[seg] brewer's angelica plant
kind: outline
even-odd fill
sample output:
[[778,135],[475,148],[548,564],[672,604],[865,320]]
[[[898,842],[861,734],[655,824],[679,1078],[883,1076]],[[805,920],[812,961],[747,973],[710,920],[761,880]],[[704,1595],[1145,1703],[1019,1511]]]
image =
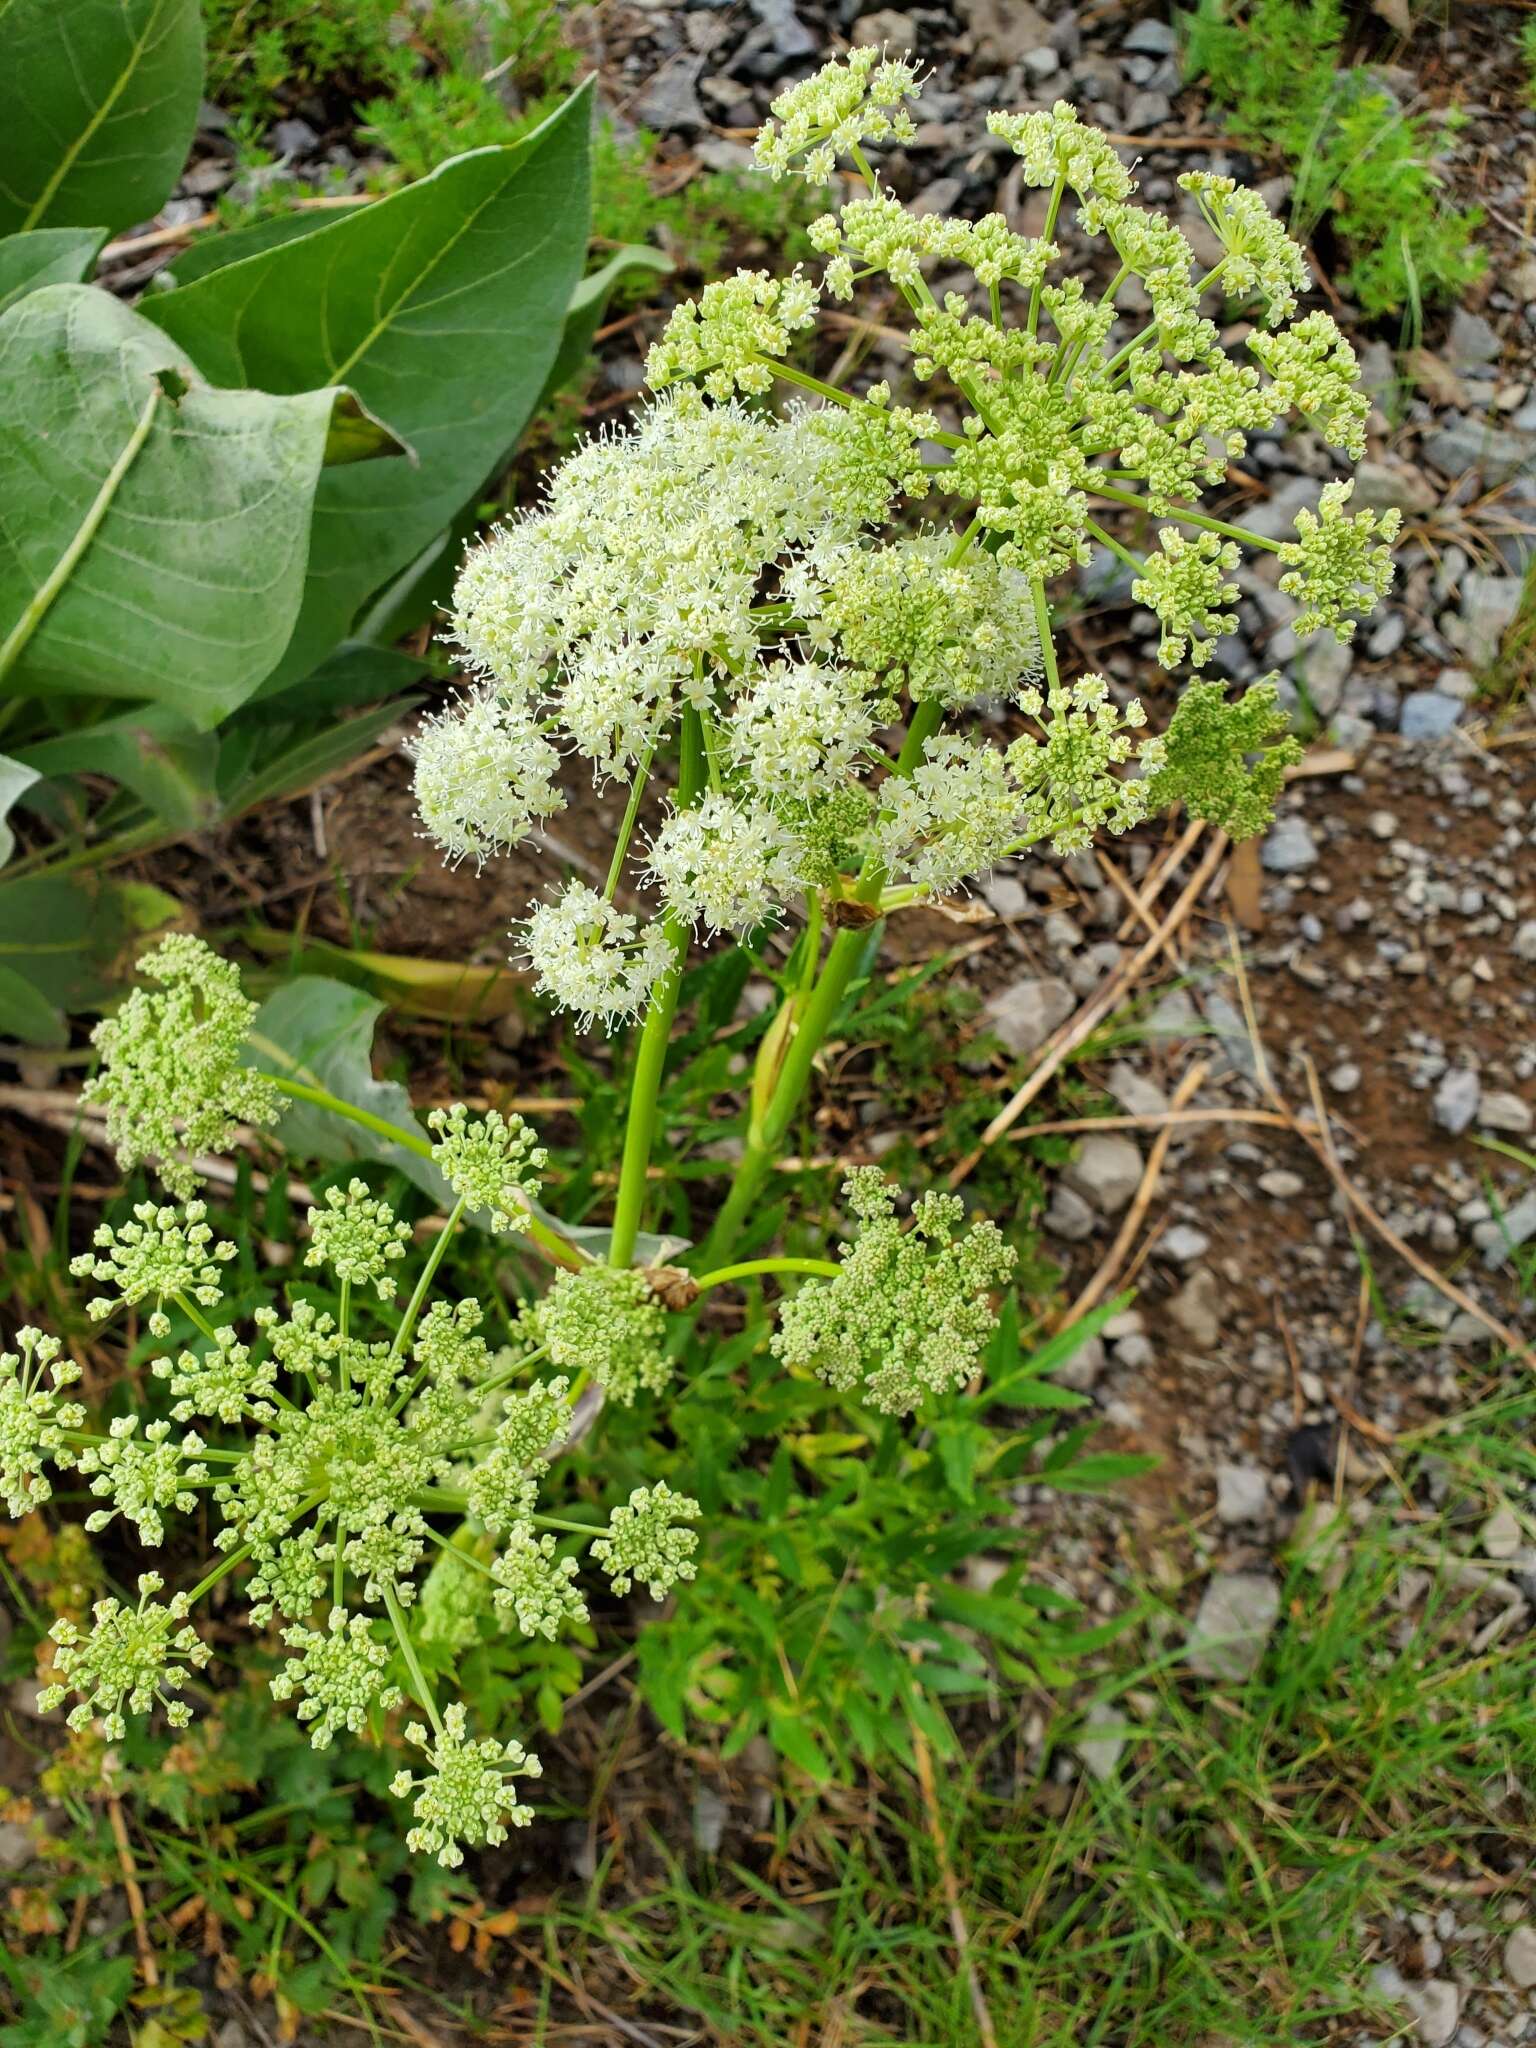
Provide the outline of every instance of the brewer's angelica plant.
[[[615,1262],[631,1252],[654,1092],[686,944],[795,920],[803,930],[785,1028],[769,1033],[744,1155],[709,1247],[726,1256],[784,1134],[860,952],[856,921],[968,883],[1027,846],[1069,852],[1175,804],[1241,835],[1261,830],[1295,749],[1268,678],[1237,699],[1211,675],[1186,688],[1165,733],[1151,734],[1142,705],[1097,674],[1064,675],[1052,641],[1052,586],[1104,546],[1134,570],[1136,595],[1161,621],[1160,662],[1207,668],[1228,630],[1244,551],[1272,554],[1303,634],[1326,629],[1345,639],[1386,590],[1397,512],[1350,511],[1351,480],[1329,483],[1290,539],[1270,539],[1202,508],[1253,435],[1298,418],[1352,459],[1362,455],[1368,407],[1353,349],[1326,313],[1298,313],[1307,261],[1256,193],[1200,171],[1182,177],[1223,253],[1203,275],[1181,230],[1135,200],[1135,180],[1108,140],[1067,106],[987,120],[1048,200],[1042,236],[1019,235],[1000,214],[973,221],[910,212],[883,185],[868,150],[910,137],[918,79],[909,63],[860,48],[779,96],[756,153],[775,177],[852,175],[855,193],[811,228],[820,274],[739,271],[675,310],[648,357],[649,398],[633,426],[588,442],[554,473],[541,502],[470,550],[454,596],[453,630],[475,684],[417,740],[417,787],[425,827],[452,859],[485,860],[527,836],[562,805],[565,761],[629,790],[603,891],[579,881],[531,906],[517,941],[546,995],[590,1027],[646,1021],[617,1220]],[[909,375],[902,387],[832,388],[803,365],[820,314],[874,284],[906,304]],[[1084,274],[1068,274],[1057,233],[1068,215],[1097,252]],[[1247,342],[1229,350],[1212,317],[1227,299],[1251,310]],[[1143,558],[1103,522],[1140,513],[1158,539]],[[662,821],[649,835],[639,825],[648,789],[664,792]],[[1116,301],[1133,281],[1150,314],[1127,319]],[[1006,743],[980,711],[1001,705],[1015,715]]]
[[[255,1071],[239,974],[191,938],[170,939],[145,964],[147,981],[100,1030],[95,1097],[127,1164],[151,1157],[181,1207],[145,1205],[80,1259],[100,1313],[145,1302],[158,1338],[177,1312],[197,1336],[154,1364],[172,1399],[169,1419],[93,1432],[49,1341],[30,1332],[0,1378],[0,1484],[14,1508],[46,1498],[49,1468],[79,1469],[100,1506],[157,1544],[172,1516],[212,1509],[221,1561],[187,1593],[104,1607],[89,1638],[60,1638],[59,1683],[79,1682],[78,1716],[184,1704],[200,1602],[219,1583],[291,1652],[275,1683],[322,1744],[401,1715],[422,1762],[396,1779],[422,1850],[448,1859],[528,1818],[522,1785],[538,1764],[504,1729],[472,1729],[465,1701],[440,1701],[422,1666],[412,1607],[438,1552],[482,1575],[502,1626],[546,1639],[586,1616],[579,1551],[618,1589],[667,1595],[692,1576],[699,1508],[659,1479],[613,1504],[606,1528],[542,1514],[539,1487],[583,1389],[614,1403],[673,1398],[682,1348],[670,1323],[717,1287],[768,1280],[784,1291],[773,1355],[879,1417],[929,1414],[977,1374],[1014,1252],[954,1196],[902,1194],[865,1168],[845,1185],[852,1234],[830,1257],[742,1256],[740,1237],[880,917],[966,885],[1026,847],[1066,853],[1177,805],[1239,837],[1263,830],[1295,747],[1270,678],[1238,696],[1209,672],[1187,684],[1163,733],[1104,676],[1065,674],[1052,641],[1052,590],[1100,545],[1127,561],[1162,630],[1159,660],[1209,670],[1245,550],[1268,551],[1307,631],[1349,634],[1387,588],[1396,513],[1351,512],[1346,477],[1326,486],[1289,541],[1255,534],[1202,507],[1253,434],[1296,416],[1357,458],[1367,413],[1350,347],[1325,314],[1297,314],[1306,261],[1254,193],[1197,172],[1184,178],[1224,253],[1202,276],[1179,229],[1137,202],[1126,165],[1068,106],[988,121],[1047,200],[1044,233],[909,212],[884,188],[867,151],[911,134],[911,66],[860,49],[780,96],[757,152],[775,176],[852,174],[853,194],[813,229],[820,274],[739,272],[676,309],[649,356],[650,397],[633,425],[584,444],[552,475],[540,503],[469,551],[451,617],[472,683],[414,742],[422,824],[450,859],[483,863],[528,838],[564,805],[572,766],[624,794],[603,888],[576,881],[531,903],[514,940],[545,994],[589,1029],[638,1028],[612,1225],[599,1257],[538,1203],[543,1151],[522,1121],[450,1107],[407,1129],[337,1099],[303,1072]],[[435,1163],[454,1201],[423,1261],[386,1205],[361,1181],[327,1192],[304,1255],[336,1282],[336,1316],[291,1294],[242,1333],[220,1317],[220,1247],[196,1198],[199,1153],[278,1120],[289,1098],[350,1118]],[[677,1268],[637,1264],[664,1071],[689,943],[741,940],[769,922],[796,927],[780,1010],[762,1037],[742,1155],[705,1244]],[[557,1268],[507,1353],[490,1354],[479,1303],[433,1298],[445,1245],[466,1218],[528,1235]],[[874,281],[908,308],[906,383],[834,389],[804,365],[820,311]],[[1069,214],[1097,254],[1083,275],[1065,274],[1058,236]],[[1226,298],[1252,310],[1246,345],[1229,352],[1211,316]],[[1105,525],[1130,510],[1158,537],[1142,558]],[[1151,315],[1127,320],[1116,300],[1133,278]]]

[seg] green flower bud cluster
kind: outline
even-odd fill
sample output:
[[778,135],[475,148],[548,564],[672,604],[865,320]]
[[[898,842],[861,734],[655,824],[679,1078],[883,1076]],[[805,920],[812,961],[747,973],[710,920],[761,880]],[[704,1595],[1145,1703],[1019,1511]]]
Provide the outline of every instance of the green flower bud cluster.
[[382,1299],[392,1299],[395,1284],[389,1273],[391,1263],[402,1258],[411,1233],[408,1225],[397,1220],[387,1204],[372,1197],[366,1183],[354,1176],[345,1189],[333,1187],[324,1191],[323,1206],[310,1209],[308,1217],[312,1241],[304,1259],[307,1266],[328,1266],[338,1279],[354,1287],[373,1287]]
[[58,1399],[61,1390],[81,1378],[81,1367],[71,1360],[61,1360],[59,1339],[26,1325],[16,1333],[17,1352],[0,1351],[0,1493],[12,1518],[22,1517],[51,1498],[52,1488],[46,1465],[69,1468],[77,1461],[68,1436],[83,1427],[87,1412],[78,1402]]
[[157,987],[136,987],[113,1016],[102,1020],[92,1035],[103,1065],[82,1092],[84,1100],[105,1107],[109,1138],[125,1171],[147,1160],[156,1162],[160,1177],[172,1192],[187,1197],[198,1187],[197,1154],[227,1150],[238,1124],[272,1125],[280,1115],[283,1101],[267,1077],[240,1063],[255,1006],[242,993],[238,969],[188,934],[169,937],[139,962],[139,972]]
[[311,1746],[318,1751],[328,1748],[337,1732],[359,1733],[373,1710],[385,1712],[401,1703],[400,1689],[383,1681],[390,1659],[390,1646],[376,1637],[367,1616],[333,1607],[323,1631],[294,1625],[283,1630],[283,1641],[295,1652],[269,1686],[274,1698],[284,1702],[298,1695],[297,1719],[310,1725]]
[[162,1306],[167,1299],[184,1296],[204,1307],[216,1307],[224,1296],[216,1267],[237,1255],[233,1242],[214,1242],[204,1202],[192,1201],[181,1211],[147,1202],[134,1205],[133,1220],[116,1227],[103,1223],[97,1229],[92,1242],[105,1257],[86,1252],[71,1260],[70,1271],[76,1277],[92,1277],[114,1290],[87,1303],[89,1312],[97,1321],[111,1314],[118,1303],[130,1307],[149,1297],[155,1303],[147,1324],[152,1336],[168,1336],[171,1326]]
[[592,1544],[592,1555],[606,1569],[616,1593],[625,1595],[636,1581],[645,1584],[652,1600],[662,1600],[677,1583],[695,1578],[696,1568],[692,1560],[699,1540],[695,1531],[682,1525],[697,1520],[701,1511],[697,1502],[659,1482],[654,1487],[634,1489],[627,1503],[613,1508],[606,1534]]
[[772,119],[765,125],[754,148],[757,162],[777,179],[796,166],[811,184],[823,184],[832,176],[838,157],[850,155],[863,144],[909,141],[916,132],[905,102],[917,98],[917,77],[911,65],[868,46],[853,49],[846,59],[825,65],[818,73],[781,93],[771,104]]
[[808,1281],[782,1308],[772,1349],[791,1368],[812,1369],[839,1391],[859,1390],[878,1411],[891,1414],[909,1414],[930,1395],[962,1389],[973,1376],[995,1323],[989,1295],[1008,1280],[1017,1256],[992,1223],[979,1223],[962,1232],[963,1206],[957,1197],[928,1192],[914,1205],[910,1230],[904,1231],[895,1215],[893,1191],[875,1167],[856,1169],[843,1188],[859,1226],[855,1239],[841,1247],[841,1269],[836,1279]]
[[[77,1692],[70,1725],[123,1735],[129,1715],[162,1711],[172,1727],[187,1724],[186,1673],[210,1658],[192,1623],[193,1602],[223,1583],[222,1616],[244,1608],[255,1628],[278,1621],[287,1655],[270,1684],[322,1749],[341,1736],[384,1735],[386,1720],[409,1696],[432,1724],[410,1735],[430,1750],[425,1771],[395,1781],[414,1809],[413,1846],[448,1863],[532,1818],[510,1782],[539,1772],[520,1744],[471,1737],[462,1701],[438,1702],[417,1647],[446,1639],[466,1649],[498,1630],[551,1641],[589,1619],[579,1575],[585,1525],[551,1522],[539,1505],[551,1453],[568,1433],[575,1394],[569,1376],[528,1377],[540,1356],[595,1377],[616,1402],[667,1382],[666,1315],[643,1274],[585,1262],[522,1320],[523,1348],[490,1355],[478,1300],[427,1297],[442,1237],[403,1314],[394,1301],[411,1229],[358,1177],[310,1212],[311,1259],[337,1283],[330,1308],[308,1298],[261,1304],[248,1326],[205,1324],[228,1249],[215,1245],[204,1201],[136,1209],[131,1223],[102,1227],[75,1270],[114,1289],[97,1313],[166,1298],[188,1308],[199,1331],[189,1347],[149,1361],[173,1397],[170,1419],[123,1415],[96,1431],[83,1404],[60,1396],[81,1374],[54,1339],[28,1327],[0,1361],[0,1496],[15,1517],[48,1500],[55,1470],[79,1471],[97,1502],[85,1524],[93,1532],[122,1517],[148,1546],[166,1542],[172,1515],[212,1517],[217,1562],[192,1592],[163,1601],[160,1574],[141,1578],[137,1605],[101,1601],[88,1631],[61,1619],[49,1704]],[[523,1119],[453,1106],[432,1116],[435,1161],[463,1204],[510,1219],[526,1216],[546,1154]],[[592,1558],[622,1592],[637,1578],[660,1590],[691,1574],[698,1505],[664,1489],[637,1493],[585,1536]],[[440,1597],[423,1613],[418,1596],[452,1574],[425,1569],[429,1556],[451,1560],[456,1575],[451,1635],[443,1636]],[[197,1419],[220,1432],[214,1443],[186,1425]]]
[[538,1175],[547,1163],[547,1151],[537,1143],[533,1131],[519,1115],[504,1116],[494,1109],[473,1118],[463,1103],[431,1110],[426,1121],[437,1136],[432,1157],[452,1189],[474,1211],[486,1212],[491,1227],[500,1232],[527,1229],[528,1205],[538,1193]]
[[1160,531],[1161,552],[1148,558],[1142,576],[1133,583],[1132,596],[1155,613],[1164,629],[1157,654],[1161,665],[1172,669],[1188,656],[1195,667],[1203,667],[1214,653],[1214,638],[1237,629],[1237,614],[1217,609],[1236,600],[1239,586],[1227,578],[1240,559],[1236,543],[1205,532],[1188,537],[1169,526]]
[[1382,512],[1366,510],[1350,516],[1344,508],[1355,487],[1353,480],[1326,485],[1315,514],[1303,507],[1296,516],[1297,540],[1279,548],[1280,560],[1289,566],[1278,587],[1304,607],[1293,625],[1298,636],[1328,628],[1341,643],[1353,639],[1359,617],[1368,614],[1389,588],[1393,573],[1390,545],[1400,529],[1401,513],[1396,507]]
[[576,1270],[561,1272],[530,1314],[530,1328],[552,1362],[564,1372],[591,1377],[610,1400],[624,1406],[631,1405],[639,1392],[660,1393],[672,1379],[673,1366],[666,1353],[666,1314],[642,1271],[589,1262]]
[[406,1834],[410,1851],[431,1856],[450,1869],[463,1863],[463,1844],[496,1846],[506,1840],[509,1827],[526,1827],[533,1819],[533,1808],[521,1803],[513,1787],[517,1779],[541,1776],[540,1761],[514,1740],[503,1743],[491,1738],[473,1739],[467,1735],[467,1714],[458,1702],[447,1707],[434,1737],[418,1722],[407,1727],[407,1739],[427,1752],[428,1769],[419,1777],[402,1768],[390,1785],[394,1797],[412,1800],[417,1825]]
[[56,1621],[49,1633],[57,1647],[53,1664],[61,1679],[39,1690],[38,1705],[43,1712],[53,1711],[72,1690],[82,1697],[66,1718],[73,1729],[85,1730],[98,1712],[108,1741],[122,1740],[128,1731],[124,1710],[140,1716],[160,1704],[171,1727],[186,1727],[192,1718],[188,1704],[180,1696],[186,1685],[184,1666],[202,1670],[212,1655],[185,1618],[190,1610],[186,1596],[178,1594],[165,1604],[153,1599],[165,1586],[160,1574],[151,1571],[138,1577],[138,1605],[129,1608],[113,1597],[98,1601],[92,1611],[92,1627],[84,1634],[66,1618]]

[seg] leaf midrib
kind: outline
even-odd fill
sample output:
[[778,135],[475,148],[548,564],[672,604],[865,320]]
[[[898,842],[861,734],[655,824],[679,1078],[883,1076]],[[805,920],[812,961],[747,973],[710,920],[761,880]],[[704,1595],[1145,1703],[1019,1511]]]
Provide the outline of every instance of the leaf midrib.
[[[107,117],[141,62],[151,29],[159,20],[161,11],[160,0],[156,0],[147,16],[143,33],[132,45],[129,61],[121,68],[111,90],[74,142],[66,151],[33,207],[21,225],[22,233],[33,229],[46,212],[66,176],[73,168],[80,154]],[[66,21],[60,27],[67,42],[68,25]]]

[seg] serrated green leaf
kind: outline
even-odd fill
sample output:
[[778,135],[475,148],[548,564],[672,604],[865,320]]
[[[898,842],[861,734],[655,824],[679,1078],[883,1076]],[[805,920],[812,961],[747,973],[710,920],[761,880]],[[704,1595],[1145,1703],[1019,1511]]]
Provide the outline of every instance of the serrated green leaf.
[[288,396],[211,389],[180,349],[128,307],[90,286],[54,285],[28,295],[0,317],[0,675],[10,693],[91,693],[164,703],[202,730],[247,699],[286,647],[303,593],[312,505],[336,393],[332,388]]
[[203,52],[200,0],[11,0],[2,11],[6,61],[0,69],[0,230],[86,225],[115,229],[150,218],[176,184],[193,138],[202,88]]
[[590,95],[584,90],[518,144],[469,152],[388,199],[219,269],[145,303],[144,312],[189,351],[214,383],[292,393],[317,384],[345,382],[414,447],[419,466],[325,474],[317,498],[309,581],[300,623],[269,687],[279,690],[307,671],[345,636],[368,599],[433,542],[512,447],[539,399],[560,343],[587,240]]
[[101,228],[73,228],[40,229],[0,238],[0,314],[19,298],[52,283],[80,283],[90,276],[106,235]]

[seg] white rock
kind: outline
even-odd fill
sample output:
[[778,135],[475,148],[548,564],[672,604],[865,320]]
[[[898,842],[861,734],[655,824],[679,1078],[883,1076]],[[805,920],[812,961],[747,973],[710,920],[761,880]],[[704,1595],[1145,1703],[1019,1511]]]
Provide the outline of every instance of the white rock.
[[1267,1475],[1256,1467],[1223,1462],[1218,1464],[1216,1470],[1218,1520],[1229,1527],[1267,1518],[1272,1503]]
[[1503,1965],[1506,1977],[1521,1989],[1536,1989],[1536,1929],[1528,1923],[1521,1923],[1512,1930],[1506,1941],[1503,1953]]
[[1263,1193],[1276,1200],[1293,1200],[1304,1192],[1305,1182],[1302,1176],[1288,1169],[1273,1169],[1259,1176],[1258,1185]]
[[989,907],[1001,917],[1009,918],[1023,915],[1029,907],[1028,895],[1022,884],[1015,876],[1007,874],[993,874],[982,883],[982,894]]
[[1141,1073],[1127,1061],[1121,1060],[1112,1067],[1106,1079],[1106,1089],[1127,1115],[1140,1117],[1164,1114],[1169,1110],[1169,1099],[1165,1091],[1149,1077]]
[[[1125,1746],[1125,1737],[1118,1732],[1113,1734],[1082,1735],[1072,1745],[1090,1774],[1102,1783],[1113,1777]],[[1088,1710],[1084,1718],[1086,1727],[1118,1729],[1124,1724],[1124,1715],[1103,1702],[1095,1702]]]
[[1510,1091],[1491,1091],[1481,1097],[1475,1119],[1481,1129],[1520,1135],[1529,1134],[1536,1125],[1536,1113],[1521,1096]]
[[1105,1345],[1100,1337],[1093,1336],[1079,1342],[1078,1347],[1056,1372],[1051,1376],[1056,1383],[1075,1392],[1089,1393],[1102,1375],[1106,1361]]
[[1237,1573],[1214,1576],[1208,1583],[1188,1639],[1188,1665],[1193,1672],[1206,1677],[1236,1681],[1246,1678],[1256,1667],[1279,1614],[1281,1592],[1273,1580],[1260,1574]]
[[1520,1523],[1513,1511],[1506,1505],[1502,1505],[1483,1523],[1478,1542],[1483,1553],[1487,1558],[1502,1560],[1514,1557],[1521,1547],[1522,1533]]
[[985,1004],[979,1021],[984,1029],[992,1033],[1012,1055],[1022,1057],[1036,1051],[1076,1007],[1076,998],[1066,982],[1056,978],[1022,980],[999,992]]
[[1276,820],[1261,851],[1261,864],[1266,871],[1279,874],[1299,872],[1316,864],[1319,856],[1311,831],[1305,820],[1294,814]]
[[1413,2014],[1415,2037],[1427,2048],[1447,2048],[1457,2030],[1460,2011],[1460,1993],[1456,1984],[1447,1980],[1429,1979],[1404,1987],[1403,2000]]
[[1065,1242],[1080,1242],[1091,1236],[1095,1228],[1095,1216],[1088,1203],[1070,1187],[1058,1183],[1053,1191],[1050,1204],[1043,1217],[1044,1227],[1049,1234]]
[[1475,1069],[1450,1068],[1437,1085],[1433,1098],[1433,1108],[1436,1121],[1450,1134],[1459,1135],[1469,1127],[1477,1113],[1481,1097],[1481,1081]]
[[1189,1224],[1175,1224],[1166,1231],[1158,1242],[1158,1250],[1178,1264],[1192,1264],[1209,1250],[1211,1241],[1207,1234]]
[[1171,1318],[1199,1350],[1208,1351],[1218,1343],[1221,1327],[1222,1291],[1219,1283],[1209,1269],[1202,1268],[1193,1273],[1178,1294],[1170,1301],[1168,1311]]
[[1063,1175],[1066,1184],[1085,1198],[1100,1214],[1115,1215],[1127,1206],[1140,1184],[1144,1168],[1141,1153],[1134,1141],[1120,1133],[1087,1135]]

